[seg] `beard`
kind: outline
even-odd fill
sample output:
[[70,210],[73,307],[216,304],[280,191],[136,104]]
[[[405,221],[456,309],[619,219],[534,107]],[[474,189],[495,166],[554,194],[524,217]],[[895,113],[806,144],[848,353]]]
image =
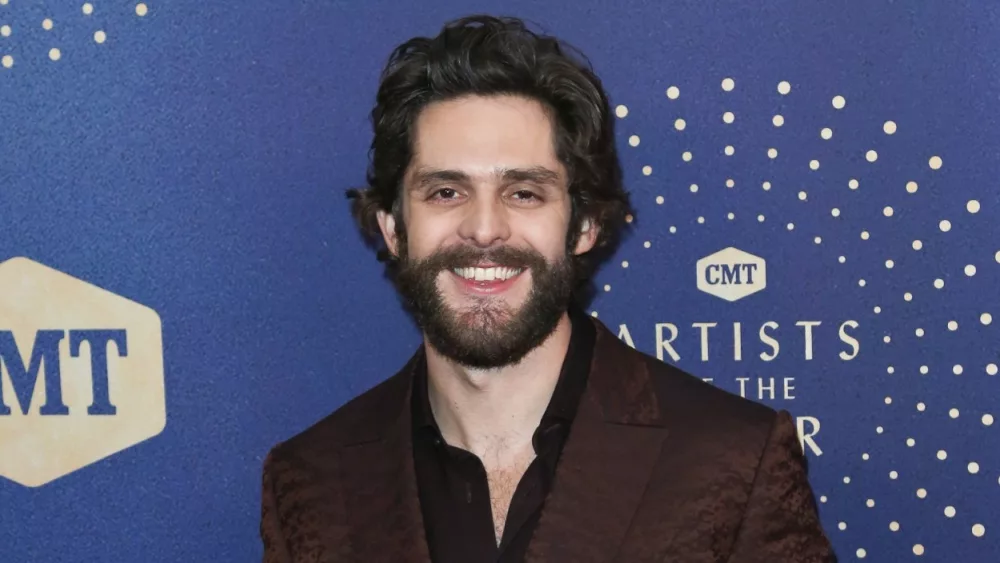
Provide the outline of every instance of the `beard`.
[[[458,364],[469,368],[492,369],[516,364],[532,350],[541,345],[554,330],[572,298],[576,276],[575,264],[568,254],[551,264],[540,254],[530,250],[502,247],[483,249],[466,246],[458,246],[441,250],[421,260],[412,260],[406,255],[406,240],[401,240],[398,272],[394,281],[403,303],[431,345],[440,353]],[[532,285],[528,296],[519,308],[509,305],[501,295],[467,296],[472,303],[456,308],[447,304],[437,282],[441,271],[454,276],[451,270],[486,262],[505,267],[530,271]]]

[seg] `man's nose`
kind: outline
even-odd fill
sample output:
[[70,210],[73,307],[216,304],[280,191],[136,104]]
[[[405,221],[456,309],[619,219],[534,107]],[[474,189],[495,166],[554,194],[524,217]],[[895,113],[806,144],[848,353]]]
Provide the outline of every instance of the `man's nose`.
[[490,197],[491,198],[477,198],[468,205],[466,214],[461,224],[459,235],[464,239],[480,247],[488,247],[510,238],[510,228],[508,212],[502,202]]

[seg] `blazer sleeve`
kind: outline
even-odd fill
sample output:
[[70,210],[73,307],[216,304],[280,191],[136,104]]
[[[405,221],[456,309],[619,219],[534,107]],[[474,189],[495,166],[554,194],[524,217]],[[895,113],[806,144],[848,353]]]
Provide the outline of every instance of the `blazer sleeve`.
[[813,492],[808,481],[806,460],[799,441],[794,422],[787,411],[779,411],[776,416],[758,466],[745,512],[728,563],[836,563],[837,559],[831,545],[822,528]]
[[282,528],[277,507],[277,495],[274,484],[274,476],[277,470],[277,460],[276,453],[273,448],[268,454],[263,465],[261,508],[260,535],[263,545],[263,563],[292,563]]

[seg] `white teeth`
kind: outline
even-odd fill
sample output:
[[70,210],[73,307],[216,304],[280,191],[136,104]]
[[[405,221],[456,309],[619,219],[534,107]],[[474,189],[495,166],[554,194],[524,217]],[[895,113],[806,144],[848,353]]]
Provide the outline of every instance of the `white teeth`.
[[456,274],[466,279],[478,281],[483,281],[506,280],[519,274],[522,269],[510,268],[496,268],[498,267],[486,268],[469,267],[465,268],[458,268],[452,269]]

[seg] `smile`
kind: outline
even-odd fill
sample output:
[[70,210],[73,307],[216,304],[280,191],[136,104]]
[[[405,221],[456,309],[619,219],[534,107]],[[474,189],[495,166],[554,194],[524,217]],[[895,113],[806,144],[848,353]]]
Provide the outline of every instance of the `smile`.
[[464,268],[454,268],[452,271],[457,275],[467,280],[474,281],[503,281],[512,278],[521,273],[522,269],[518,268],[492,267],[487,268],[473,267],[468,267]]

